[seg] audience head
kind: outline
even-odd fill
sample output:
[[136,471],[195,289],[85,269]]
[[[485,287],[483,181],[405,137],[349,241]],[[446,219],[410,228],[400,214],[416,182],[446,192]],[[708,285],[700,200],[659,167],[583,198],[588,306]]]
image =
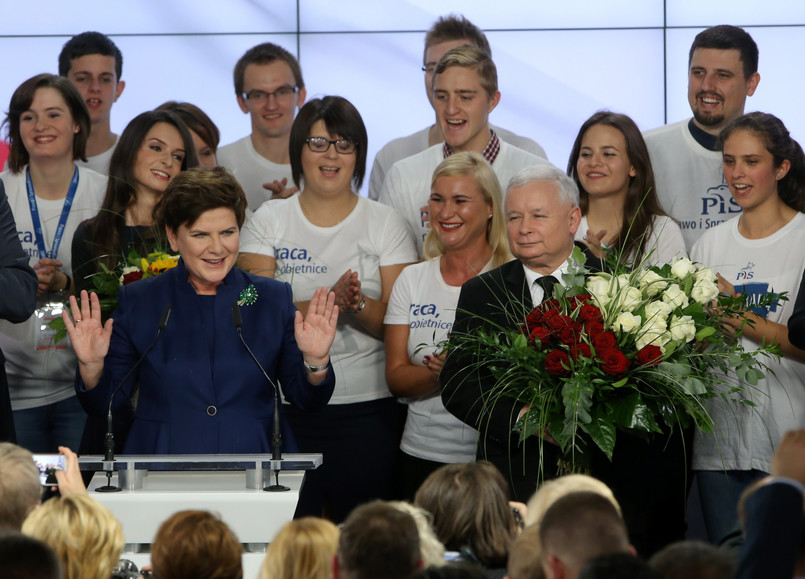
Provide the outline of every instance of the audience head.
[[[335,153],[345,157],[353,154],[355,163],[351,181],[357,191],[361,187],[365,173],[368,142],[366,127],[357,109],[345,98],[338,96],[326,96],[319,99],[314,99],[305,104],[299,111],[291,130],[289,148],[292,177],[298,188],[304,173],[303,160],[303,149],[308,147],[306,142],[316,129],[316,136],[325,136],[329,134],[329,140],[348,140],[356,146],[353,153]],[[329,148],[323,153],[314,153],[318,155],[329,155],[334,144],[329,144]]]
[[199,165],[206,167],[213,167],[218,165],[216,155],[220,139],[219,129],[206,113],[195,105],[187,102],[167,101],[154,110],[166,110],[172,112],[183,121],[189,130],[195,147]]
[[125,82],[121,80],[123,58],[120,50],[110,38],[100,32],[85,32],[73,37],[65,43],[59,56],[58,63],[59,75],[68,78],[77,88],[88,108],[93,123],[109,122],[112,107],[121,95],[125,87]]
[[541,561],[541,554],[539,536],[539,528],[536,524],[526,527],[514,541],[509,551],[507,567],[507,579],[539,579],[544,577]]
[[559,498],[573,492],[586,491],[597,493],[606,498],[614,505],[618,513],[621,514],[621,509],[610,488],[600,480],[584,474],[571,474],[544,482],[532,496],[527,505],[527,513],[525,522],[527,526],[538,525],[548,508]]
[[0,442],[0,528],[5,527],[16,530],[20,530],[25,519],[39,505],[41,498],[41,489],[38,470],[29,451],[15,444],[8,442]]
[[269,545],[261,570],[260,579],[330,579],[332,575],[332,561],[337,551],[339,534],[338,528],[330,521],[312,517],[305,517],[288,522],[272,540]]
[[450,552],[468,548],[477,560],[487,568],[505,567],[508,551],[517,531],[515,520],[508,503],[508,487],[502,475],[491,463],[481,461],[470,463],[444,465],[430,474],[420,487],[415,496],[414,504],[430,512],[433,517],[433,527],[437,537]]
[[45,543],[37,539],[15,532],[4,533],[0,530],[0,570],[4,579],[62,579],[63,575],[60,562],[54,551]]
[[476,565],[465,562],[459,562],[453,561],[437,566],[429,566],[422,569],[414,575],[414,579],[485,579],[487,576],[483,569]]
[[[48,123],[62,125],[65,150],[72,150],[72,159],[80,159],[86,161],[86,145],[90,132],[90,115],[84,100],[73,84],[65,78],[50,74],[39,74],[23,82],[14,92],[10,100],[8,113],[3,123],[7,128],[7,136],[10,147],[7,167],[14,173],[19,173],[32,157],[28,148],[32,147],[32,143],[26,144],[27,134],[32,132],[25,127],[37,122],[35,116],[42,117],[47,109],[60,110],[59,118],[49,118]],[[33,111],[29,116],[28,111]]]
[[77,494],[49,500],[29,515],[22,527],[22,532],[46,543],[55,551],[62,563],[65,579],[108,579],[121,554],[124,543],[122,526],[109,509],[85,494]]
[[572,179],[553,165],[544,164],[527,167],[510,180],[505,199],[505,217],[510,250],[514,256],[530,268],[544,275],[554,272],[567,258],[573,250],[575,234],[581,219],[578,188]]
[[286,138],[292,126],[296,109],[302,106],[306,98],[306,91],[301,69],[298,61],[290,52],[273,43],[263,43],[249,49],[238,61],[234,69],[234,85],[239,107],[244,114],[249,114],[253,134],[265,139]]
[[750,35],[740,28],[726,24],[705,29],[696,36],[689,52],[689,70],[688,99],[697,125],[703,130],[715,135],[725,126],[744,112],[746,98],[753,95],[760,80],[758,72],[758,48]]
[[711,544],[699,541],[680,541],[669,545],[653,555],[648,564],[665,579],[728,579],[732,578],[736,569],[737,561],[732,553],[718,548]]
[[[638,127],[631,118],[622,114],[603,111],[594,114],[583,123],[575,140],[566,171],[573,179],[579,190],[582,215],[587,214],[591,196],[601,198],[616,198],[624,200],[621,230],[613,245],[622,249],[624,256],[642,257],[654,215],[665,215],[658,198],[653,171],[647,146]],[[605,168],[606,179],[588,177],[588,173],[595,172],[600,175],[601,167]]]
[[[799,143],[793,139],[782,121],[773,115],[760,112],[754,112],[739,117],[729,124],[720,134],[719,141],[722,151],[724,167],[724,177],[736,201],[744,210],[763,200],[762,194],[769,193],[760,189],[765,182],[775,189],[780,199],[788,206],[798,211],[805,211],[805,155]],[[754,182],[753,195],[746,197],[736,193],[735,184],[743,182],[747,177]],[[752,155],[754,164],[750,166],[743,160],[746,155]]]
[[[503,195],[497,178],[491,167],[481,155],[475,152],[468,151],[451,155],[439,164],[432,176],[430,201],[430,214],[432,221],[446,204],[454,211],[463,215],[461,219],[465,221],[473,218],[475,214],[468,214],[468,210],[481,211],[480,218],[486,221],[486,239],[492,251],[494,268],[511,259],[506,238],[506,229],[503,216]],[[439,234],[441,229],[432,226],[427,235],[424,244],[424,254],[428,259],[445,253],[447,247]],[[469,178],[471,187],[467,189],[454,187],[461,184],[460,178]],[[462,202],[462,206],[456,206],[453,202],[452,195],[457,195]],[[480,199],[475,199],[476,194]]]
[[631,554],[623,553],[611,553],[595,557],[586,564],[579,575],[579,579],[664,579],[661,575],[654,570],[643,560]]
[[423,67],[425,74],[425,85],[429,100],[431,99],[432,89],[432,79],[435,67],[444,54],[454,48],[467,44],[473,45],[485,52],[491,57],[492,52],[485,34],[476,26],[462,15],[449,14],[451,15],[439,17],[426,34],[423,58]]
[[333,562],[333,574],[335,578],[352,579],[409,579],[421,566],[419,533],[413,517],[381,501],[374,501],[358,507],[352,511],[342,525],[337,554]]
[[430,513],[421,508],[404,501],[392,501],[387,504],[393,507],[412,516],[417,526],[420,543],[420,557],[425,567],[437,567],[445,564],[444,553],[445,555],[445,547],[436,536],[430,522],[431,517]]
[[151,559],[154,579],[242,579],[242,547],[237,537],[219,517],[207,511],[186,510],[175,513],[160,525],[152,544]]
[[597,556],[610,553],[630,553],[631,549],[625,523],[612,503],[606,498],[596,493],[583,491],[571,493],[560,498],[547,510],[540,524],[540,541],[542,545],[542,562],[543,570],[547,578],[562,577],[576,578],[586,562]]

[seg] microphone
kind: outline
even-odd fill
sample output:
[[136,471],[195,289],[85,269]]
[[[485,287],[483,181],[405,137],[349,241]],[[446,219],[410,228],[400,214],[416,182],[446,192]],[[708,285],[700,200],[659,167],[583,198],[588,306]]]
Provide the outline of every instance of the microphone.
[[[107,428],[104,445],[105,446],[104,463],[110,463],[115,461],[115,456],[114,449],[115,443],[113,427],[113,420],[112,407],[114,398],[124,384],[144,360],[154,347],[167,326],[172,307],[169,303],[164,309],[158,322],[157,333],[153,341],[114,389],[109,399],[107,417]],[[111,478],[112,472],[111,463],[105,468],[107,479],[107,485],[97,488],[95,492],[114,492],[121,491],[121,488],[111,485]]]
[[264,490],[275,492],[282,491],[290,491],[289,487],[279,484],[278,477],[279,473],[278,462],[282,460],[282,439],[280,425],[280,404],[279,389],[276,384],[269,376],[246,342],[242,334],[242,317],[238,303],[235,301],[232,306],[233,322],[238,335],[243,345],[268,382],[272,387],[274,395],[273,431],[272,442],[272,463],[278,467],[274,469],[275,477],[275,484],[264,488]]

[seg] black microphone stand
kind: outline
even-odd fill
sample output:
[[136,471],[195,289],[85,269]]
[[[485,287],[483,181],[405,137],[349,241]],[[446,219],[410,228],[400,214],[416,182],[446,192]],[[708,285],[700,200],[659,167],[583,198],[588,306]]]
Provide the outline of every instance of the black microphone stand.
[[280,471],[280,464],[282,460],[282,438],[280,426],[280,405],[279,388],[269,376],[242,336],[242,319],[240,310],[237,301],[232,305],[233,319],[236,330],[241,341],[249,354],[273,389],[274,399],[273,425],[272,446],[272,458],[271,462],[275,478],[275,484],[264,487],[262,490],[272,492],[283,492],[290,491],[289,487],[280,484],[278,479]]

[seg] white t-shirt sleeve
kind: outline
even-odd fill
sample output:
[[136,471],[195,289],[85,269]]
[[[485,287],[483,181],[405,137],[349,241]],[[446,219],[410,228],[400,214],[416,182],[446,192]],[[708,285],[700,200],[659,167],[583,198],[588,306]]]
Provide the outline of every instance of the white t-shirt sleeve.
[[245,253],[251,253],[265,255],[271,257],[275,257],[275,246],[276,228],[275,228],[273,212],[271,208],[272,203],[268,202],[260,206],[260,207],[245,223],[240,233],[240,252]]
[[401,217],[394,211],[387,211],[382,230],[382,237],[380,257],[380,266],[385,266],[409,263],[414,263],[418,261],[416,247],[410,231],[408,227]]
[[387,307],[384,322],[387,325],[408,325],[409,321],[409,309],[412,302],[412,294],[411,275],[417,269],[410,266],[403,269],[394,284],[390,298]]

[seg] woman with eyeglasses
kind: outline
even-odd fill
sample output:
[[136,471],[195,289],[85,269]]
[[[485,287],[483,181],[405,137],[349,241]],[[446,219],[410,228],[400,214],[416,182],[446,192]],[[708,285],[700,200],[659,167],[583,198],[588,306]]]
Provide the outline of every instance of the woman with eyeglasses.
[[296,306],[304,312],[315,288],[327,285],[335,293],[340,315],[336,337],[330,352],[336,376],[336,389],[325,411],[307,416],[292,410],[286,412],[302,452],[323,452],[324,465],[307,474],[295,516],[326,516],[339,523],[354,507],[371,498],[386,498],[392,493],[394,464],[404,418],[404,408],[396,403],[387,387],[384,374],[383,321],[392,286],[403,268],[416,260],[415,246],[405,223],[392,209],[358,195],[365,173],[368,134],[356,108],[343,97],[329,96],[308,102],[298,113],[290,134],[290,161],[295,184],[305,182],[298,196],[264,203],[242,230],[240,266],[250,272],[287,281],[292,285]]

